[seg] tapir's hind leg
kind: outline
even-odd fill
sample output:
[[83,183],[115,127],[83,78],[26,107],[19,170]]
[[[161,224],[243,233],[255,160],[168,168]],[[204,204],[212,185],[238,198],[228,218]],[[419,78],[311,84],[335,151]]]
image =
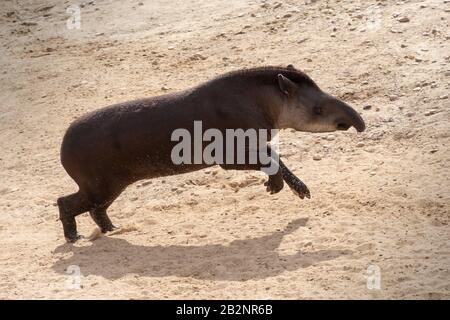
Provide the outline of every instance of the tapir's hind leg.
[[119,183],[107,183],[103,180],[98,179],[103,183],[98,183],[94,186],[86,186],[82,185],[79,192],[58,199],[58,203],[60,214],[60,219],[62,223],[65,237],[68,242],[74,242],[82,237],[77,232],[77,228],[75,218],[78,215],[88,211],[95,222],[100,228],[103,233],[111,231],[115,228],[111,221],[107,215],[106,210],[119,195],[122,192],[123,188]]
[[105,206],[98,207],[90,211],[90,215],[91,217],[98,226],[103,234],[109,231],[113,231],[113,230],[118,228],[113,224],[108,216],[106,211],[109,205]]
[[108,180],[104,179],[102,183],[98,185],[92,193],[92,199],[95,199],[95,206],[90,209],[90,215],[91,217],[101,230],[102,234],[118,228],[113,224],[107,214],[107,209],[113,202],[121,193],[124,189],[127,184],[123,183],[119,180]]
[[57,202],[59,209],[60,220],[61,220],[63,226],[64,236],[68,242],[74,242],[81,237],[77,232],[77,227],[75,217],[80,214],[89,211],[94,205],[88,198],[86,194],[80,190],[76,193],[66,196],[58,198]]

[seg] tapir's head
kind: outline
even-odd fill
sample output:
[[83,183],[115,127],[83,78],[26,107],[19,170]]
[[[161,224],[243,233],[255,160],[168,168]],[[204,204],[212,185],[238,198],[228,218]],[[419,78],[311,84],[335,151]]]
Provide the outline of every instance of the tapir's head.
[[278,121],[279,128],[292,128],[296,130],[307,132],[329,132],[339,130],[346,130],[353,126],[359,132],[365,131],[365,124],[358,112],[344,102],[324,92],[310,79],[305,76],[306,81],[296,81],[289,79],[289,75],[278,74],[278,85],[283,97],[283,103]]

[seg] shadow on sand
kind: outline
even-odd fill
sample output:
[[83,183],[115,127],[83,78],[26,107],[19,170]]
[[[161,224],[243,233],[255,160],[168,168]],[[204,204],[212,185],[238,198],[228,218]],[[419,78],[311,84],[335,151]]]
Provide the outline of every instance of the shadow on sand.
[[291,255],[280,255],[277,251],[283,237],[306,225],[308,219],[302,218],[290,222],[284,229],[262,237],[233,241],[229,245],[209,244],[201,246],[177,245],[162,246],[164,245],[151,246],[135,245],[125,240],[112,237],[104,237],[94,241],[90,247],[78,247],[68,244],[61,245],[55,249],[55,253],[74,252],[69,258],[58,260],[53,266],[54,271],[66,275],[66,268],[71,265],[79,265],[83,276],[95,275],[110,279],[117,279],[129,274],[135,274],[148,277],[164,277],[169,276],[190,277],[198,279],[238,281],[244,281],[252,279],[261,279],[278,275],[286,271],[291,271],[310,266],[320,262],[334,259],[353,252],[346,250],[333,250],[299,251]]

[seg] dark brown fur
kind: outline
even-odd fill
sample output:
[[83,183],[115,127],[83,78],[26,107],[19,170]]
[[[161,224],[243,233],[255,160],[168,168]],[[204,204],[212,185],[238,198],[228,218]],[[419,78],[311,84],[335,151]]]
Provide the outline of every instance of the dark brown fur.
[[[280,105],[285,99],[284,94],[279,90],[277,75],[282,74],[300,86],[319,88],[306,74],[292,68],[274,67],[264,67],[228,73],[193,88],[180,92],[122,103],[103,108],[83,116],[70,125],[64,137],[61,149],[61,162],[67,172],[79,186],[79,192],[57,199],[65,236],[70,241],[75,241],[77,237],[75,216],[88,211],[104,233],[114,228],[105,211],[127,186],[139,180],[183,173],[206,168],[207,164],[193,165],[174,165],[171,159],[171,150],[177,142],[171,142],[171,135],[174,129],[185,128],[192,132],[194,120],[202,120],[204,129],[217,128],[223,132],[227,129],[275,129],[280,111]],[[309,196],[307,189],[286,167],[277,175],[269,178],[268,191],[277,192],[283,187],[283,177],[293,189],[297,188],[300,196]],[[221,165],[226,169],[245,169],[260,170],[261,164],[254,165]]]

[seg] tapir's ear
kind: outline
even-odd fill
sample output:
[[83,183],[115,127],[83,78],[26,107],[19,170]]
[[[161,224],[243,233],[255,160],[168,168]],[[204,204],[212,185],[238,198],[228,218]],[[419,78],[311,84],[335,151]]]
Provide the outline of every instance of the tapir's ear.
[[289,79],[281,74],[278,74],[278,81],[279,87],[282,92],[288,96],[293,94],[294,91],[296,87],[295,83],[293,82]]

